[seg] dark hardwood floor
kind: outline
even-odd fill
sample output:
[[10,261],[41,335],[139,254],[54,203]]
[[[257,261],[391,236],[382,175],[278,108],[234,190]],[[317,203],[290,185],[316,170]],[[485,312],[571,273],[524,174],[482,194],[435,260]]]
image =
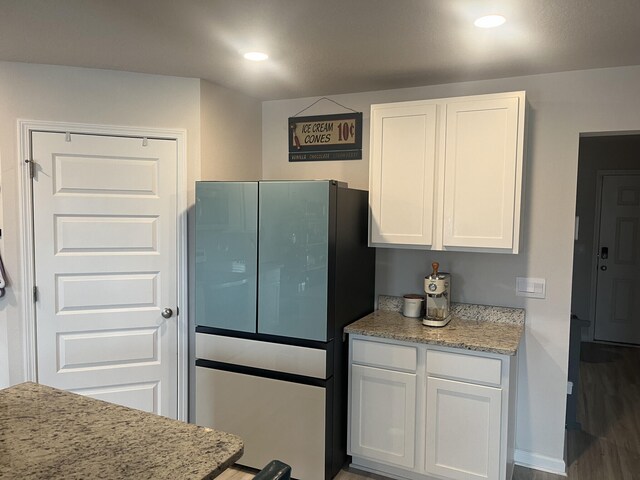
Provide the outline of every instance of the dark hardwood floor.
[[640,479],[640,348],[612,346],[588,343],[582,345],[580,380],[581,379],[578,419],[582,424],[582,431],[570,433],[568,440],[569,472],[570,478],[590,479],[594,478],[621,479]]
[[[513,480],[627,480],[640,480],[640,348],[613,346],[583,342],[581,356],[578,413],[578,420],[582,426],[581,430],[571,430],[567,432],[567,477],[547,473],[516,466]],[[382,477],[346,468],[336,477],[336,480],[378,480]],[[228,470],[220,478],[226,480],[250,480],[256,471],[238,468]]]
[[[568,430],[567,435],[567,475],[570,480],[640,480],[640,348],[615,346],[583,342],[581,351],[580,378],[578,408],[578,420],[581,424],[582,430]],[[513,480],[558,480],[564,477],[525,469],[517,467]]]

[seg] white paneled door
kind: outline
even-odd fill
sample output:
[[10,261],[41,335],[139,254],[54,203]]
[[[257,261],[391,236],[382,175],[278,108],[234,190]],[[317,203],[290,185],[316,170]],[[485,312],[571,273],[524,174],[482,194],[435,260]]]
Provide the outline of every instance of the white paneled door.
[[37,373],[40,383],[174,418],[177,414],[177,147],[176,140],[132,138],[46,132],[32,132],[34,234],[35,248]]
[[640,344],[640,267],[640,175],[603,175],[602,180],[600,226],[598,250],[598,263],[595,320],[595,340],[635,344]]

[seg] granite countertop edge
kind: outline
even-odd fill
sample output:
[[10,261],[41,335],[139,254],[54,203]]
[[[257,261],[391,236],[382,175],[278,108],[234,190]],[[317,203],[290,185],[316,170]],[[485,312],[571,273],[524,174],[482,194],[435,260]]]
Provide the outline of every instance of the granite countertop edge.
[[362,329],[346,327],[345,332],[349,334],[374,337],[378,338],[396,340],[411,343],[416,343],[454,348],[458,348],[471,351],[500,354],[510,356],[517,354],[517,348],[503,348],[466,342],[454,342],[447,340],[438,340],[427,338],[421,338],[417,336],[413,336],[409,337],[405,335],[399,334],[376,332],[363,328]]
[[390,339],[404,342],[425,344],[512,356],[516,354],[524,332],[525,309],[483,305],[452,303],[451,308],[453,318],[446,327],[429,327],[422,325],[421,318],[407,318],[402,315],[402,297],[379,296],[379,309],[345,327],[344,333]]

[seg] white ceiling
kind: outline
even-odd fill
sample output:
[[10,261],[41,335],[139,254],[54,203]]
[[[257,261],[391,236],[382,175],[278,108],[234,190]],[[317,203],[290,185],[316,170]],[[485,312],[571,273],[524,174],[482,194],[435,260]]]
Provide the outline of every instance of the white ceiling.
[[[375,90],[581,69],[640,64],[640,0],[0,0],[0,60],[90,67],[203,78],[264,100]],[[477,29],[472,23],[478,15],[498,12],[508,17],[505,26],[490,30]],[[266,63],[249,63],[239,54],[250,50],[264,50],[271,55]]]

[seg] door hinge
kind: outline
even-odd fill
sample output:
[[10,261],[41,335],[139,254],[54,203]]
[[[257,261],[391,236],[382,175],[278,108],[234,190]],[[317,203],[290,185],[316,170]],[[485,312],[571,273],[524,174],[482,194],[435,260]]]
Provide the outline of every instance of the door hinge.
[[35,286],[33,288],[33,299],[34,303],[38,301],[38,288],[39,287]]
[[24,162],[28,165],[30,178],[33,179],[34,179],[35,171],[35,164],[32,160],[28,159],[25,159]]

